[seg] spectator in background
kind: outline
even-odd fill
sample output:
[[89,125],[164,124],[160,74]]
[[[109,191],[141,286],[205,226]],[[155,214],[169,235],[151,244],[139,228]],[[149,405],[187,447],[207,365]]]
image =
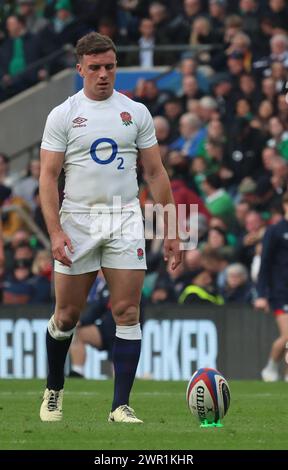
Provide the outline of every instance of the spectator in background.
[[263,79],[261,83],[262,93],[262,98],[265,99],[269,100],[273,106],[274,108],[276,104],[276,100],[277,92],[275,80],[271,77],[268,77]]
[[163,105],[164,116],[168,119],[170,125],[170,129],[171,141],[176,140],[179,136],[179,120],[183,112],[183,109],[182,104],[180,99],[176,97],[168,97],[165,101]]
[[278,110],[277,114],[281,122],[285,125],[286,129],[288,129],[288,108],[285,94],[279,94],[277,98],[277,106]]
[[12,15],[7,18],[6,26],[8,33],[8,37],[4,42],[0,50],[0,99],[4,97],[6,98],[14,95],[34,84],[39,80],[46,77],[46,73],[44,69],[36,69],[25,71],[26,67],[41,58],[40,44],[36,37],[27,31],[24,18],[18,15]]
[[252,117],[253,117],[252,110],[252,106],[249,100],[248,100],[244,98],[241,98],[236,102],[235,107],[236,116],[238,117],[247,119],[247,121],[251,121]]
[[9,243],[9,248],[13,254],[15,250],[18,246],[20,246],[24,243],[25,244],[29,244],[30,235],[28,231],[26,230],[17,230],[13,235]]
[[196,302],[205,303],[210,303],[216,305],[224,305],[224,298],[219,293],[216,284],[216,276],[224,267],[226,263],[222,256],[216,250],[211,250],[202,254],[201,263],[201,269],[192,276],[189,282],[179,296],[178,303],[183,304],[191,304]]
[[168,121],[165,117],[161,116],[155,116],[153,119],[154,124],[155,128],[156,137],[158,142],[161,156],[163,162],[165,162],[168,153],[170,138],[170,126]]
[[239,93],[235,92],[235,96],[236,101],[238,97],[241,98],[247,99],[251,104],[253,112],[257,112],[261,98],[256,82],[255,77],[249,73],[244,73],[240,76],[239,83]]
[[260,102],[257,112],[256,110],[256,114],[253,118],[250,123],[251,127],[259,130],[261,134],[264,139],[268,139],[269,135],[269,119],[273,116],[274,112],[274,108],[273,103],[267,99],[265,99]]
[[233,302],[242,304],[246,304],[251,302],[252,298],[252,292],[251,285],[249,281],[248,271],[246,267],[239,263],[235,263],[228,266],[226,270],[226,282],[224,288],[221,292],[224,298],[225,302]]
[[38,15],[35,8],[36,0],[17,0],[18,9],[17,7],[18,12],[25,20],[26,27],[28,31],[33,34],[37,34],[42,30],[48,25],[48,20],[43,17]]
[[158,38],[161,43],[169,43],[169,35],[170,37],[169,30],[169,12],[166,6],[162,3],[157,1],[153,1],[149,6],[149,16],[153,23],[155,31],[157,32]]
[[1,186],[9,187],[9,188],[14,184],[15,180],[15,173],[14,175],[10,174],[9,167],[9,159],[7,155],[2,152],[0,152],[0,182]]
[[[209,85],[207,75],[208,74],[203,71],[203,67],[199,67],[198,61],[195,54],[194,56],[191,52],[186,52],[182,54],[179,66],[179,70],[181,74],[182,80],[186,76],[194,76],[196,77],[199,88],[202,93],[208,93],[209,89]],[[175,84],[175,89],[179,89],[181,86],[180,82]]]
[[238,184],[244,177],[249,176],[253,178],[257,173],[261,167],[261,154],[264,146],[264,142],[259,131],[251,127],[246,118],[238,117],[234,119],[226,149],[225,165],[233,172],[233,178],[231,182]]
[[155,116],[153,119],[156,135],[157,140],[160,145],[162,144],[166,144],[169,142],[170,128],[169,122],[165,117],[161,116]]
[[155,65],[154,58],[155,33],[153,21],[149,18],[143,18],[140,23],[139,30],[141,35],[138,41],[139,45],[139,63],[140,67],[151,68]]
[[215,99],[213,97],[209,96],[203,96],[199,101],[199,116],[203,123],[206,125],[212,120],[217,120],[219,119],[219,115],[217,107],[217,103]]
[[134,100],[143,103],[149,110],[152,115],[153,116],[161,114],[163,106],[169,95],[171,96],[171,94],[166,92],[158,89],[157,84],[154,80],[150,80],[139,79],[137,82],[136,87],[134,91]]
[[269,121],[269,130],[271,137],[267,142],[267,146],[276,149],[280,156],[287,160],[288,160],[288,132],[283,125],[278,116],[272,116]]
[[269,17],[273,26],[276,30],[281,30],[286,31],[288,22],[288,10],[286,0],[269,0],[269,4],[267,8],[266,6],[265,16]]
[[287,190],[288,178],[288,166],[287,161],[279,157],[274,159],[271,170],[272,170],[272,175],[270,180],[274,191],[274,194],[281,198],[286,190]]
[[30,282],[31,272],[31,264],[30,260],[24,259],[19,260],[15,261],[12,273],[11,275],[8,275],[3,284],[3,304],[26,304],[30,302],[32,298],[33,292],[33,288]]
[[185,273],[184,265],[180,264],[174,272],[172,272],[168,265],[166,270],[161,264],[159,275],[156,280],[153,291],[151,297],[151,303],[156,304],[171,302],[176,302],[178,296],[186,281],[186,277],[187,273]]
[[245,217],[245,232],[243,237],[240,242],[239,253],[239,259],[245,266],[250,267],[253,258],[255,254],[255,250],[257,243],[261,241],[265,232],[265,222],[261,216],[258,212],[254,210],[250,210]]
[[[212,45],[217,42],[217,37],[211,27],[210,19],[204,16],[199,16],[194,20],[193,25],[191,29],[190,40],[190,44],[193,46]],[[210,62],[212,51],[203,51],[199,50],[198,55],[200,62],[204,64]]]
[[28,172],[27,176],[18,181],[15,185],[13,189],[14,194],[24,199],[30,206],[31,210],[35,209],[34,193],[37,188],[39,184],[40,168],[40,161],[37,159],[31,161],[29,164]]
[[208,231],[207,241],[201,244],[201,250],[205,253],[212,251],[218,252],[222,256],[229,260],[234,259],[235,255],[234,251],[234,247],[230,245],[230,240],[228,243],[229,234],[227,233],[227,229],[222,228],[217,226],[215,227],[210,227]]
[[224,247],[225,246],[227,242],[226,237],[226,232],[223,230],[219,228],[215,227],[216,228],[210,228],[208,231],[207,237],[207,241],[202,244],[201,249],[202,251],[217,250]]
[[179,96],[181,100],[183,109],[185,109],[187,104],[187,100],[190,99],[197,99],[202,98],[203,94],[199,89],[198,82],[196,77],[192,75],[184,75],[182,79],[182,88]]
[[238,187],[238,192],[240,196],[242,201],[246,202],[249,206],[251,208],[252,208],[256,209],[258,202],[257,188],[257,184],[255,180],[254,180],[250,177],[245,177],[241,182]]
[[241,76],[246,70],[244,64],[244,56],[243,52],[235,50],[228,55],[227,60],[227,65],[228,71],[230,75],[230,80],[232,84],[232,88],[235,90],[238,89],[239,81]]
[[[231,15],[226,17],[225,21],[224,36],[224,47],[221,51],[216,51],[211,58],[211,65],[216,72],[221,72],[227,69],[227,57],[229,49],[231,45],[233,38],[238,32],[242,32],[242,22],[241,18],[237,15]],[[231,49],[230,52],[231,54]]]
[[34,252],[32,248],[29,243],[30,242],[21,242],[14,250],[14,261],[18,261],[25,260],[29,261],[31,266],[32,266],[32,264],[34,256]]
[[30,281],[33,288],[32,296],[30,302],[33,303],[46,303],[51,302],[51,281],[53,266],[53,264],[50,253],[46,250],[39,250],[36,255],[32,265],[32,270],[33,276]]
[[[75,46],[78,39],[90,30],[90,28],[73,14],[73,9],[70,0],[57,0],[54,9],[54,15],[47,27],[42,30],[39,40],[44,55],[48,55],[56,51],[58,51],[66,45]],[[50,72],[55,73],[64,68],[75,64],[75,58],[74,53],[66,51],[68,52],[64,55],[59,55],[53,62],[50,67]]]
[[173,19],[169,24],[169,29],[172,37],[177,38],[177,42],[181,44],[188,43],[191,31],[194,22],[197,17],[201,15],[203,8],[201,0],[183,0],[183,11]]
[[[165,65],[170,64],[174,62],[174,54],[168,51],[159,50],[155,50],[155,46],[159,46],[164,45],[170,42],[170,40],[162,36],[161,31],[158,30],[157,25],[151,18],[141,18],[139,27],[140,37],[138,40],[139,49],[139,53],[138,58],[134,59],[134,64],[140,65],[140,67],[147,68],[153,68],[153,66]],[[129,66],[129,57],[127,63]]]
[[227,4],[226,0],[209,0],[209,14],[211,25],[213,31],[215,36],[215,40],[217,40],[220,44],[223,40],[224,32],[224,23],[226,15],[226,8]]
[[180,128],[180,137],[170,145],[170,150],[180,150],[183,156],[187,156],[188,158],[192,158],[196,156],[198,148],[200,143],[206,135],[207,131],[203,126],[202,128],[202,123],[198,116],[191,113],[186,113],[181,116],[179,128]]
[[281,93],[285,91],[285,87],[287,79],[287,71],[284,64],[280,62],[276,61],[271,64],[271,76],[274,80],[277,93]]
[[30,209],[28,205],[25,200],[18,196],[9,195],[11,196],[6,199],[2,207],[4,209],[4,213],[2,212],[3,233],[4,239],[9,240],[13,235],[16,231],[26,228],[26,224],[20,212],[24,210],[24,214],[30,214]]
[[205,195],[205,204],[210,213],[214,216],[221,218],[229,227],[233,226],[235,222],[234,205],[232,199],[222,186],[222,182],[218,175],[215,174],[211,175],[207,175],[205,179],[202,183],[202,189]]
[[235,215],[237,223],[235,234],[239,237],[243,237],[245,232],[245,220],[246,216],[251,209],[249,202],[242,199],[235,205]]
[[232,38],[231,43],[229,47],[226,51],[227,56],[230,57],[234,54],[235,58],[237,53],[241,54],[243,58],[243,65],[245,72],[250,72],[252,67],[252,59],[251,44],[251,40],[249,36],[243,32],[239,30]]
[[225,126],[229,127],[233,121],[234,115],[233,97],[232,88],[232,84],[228,73],[217,73],[211,80],[211,91],[215,99],[217,104],[217,108],[221,119]]
[[66,44],[70,44],[75,45],[80,36],[89,29],[83,24],[74,16],[72,6],[70,0],[58,0],[55,5],[55,16],[53,20],[54,32],[56,35],[56,43],[58,46],[62,46]]
[[243,31],[250,37],[252,41],[252,45],[257,40],[259,33],[260,28],[259,23],[259,2],[256,0],[240,0],[239,3],[240,17],[241,15]]

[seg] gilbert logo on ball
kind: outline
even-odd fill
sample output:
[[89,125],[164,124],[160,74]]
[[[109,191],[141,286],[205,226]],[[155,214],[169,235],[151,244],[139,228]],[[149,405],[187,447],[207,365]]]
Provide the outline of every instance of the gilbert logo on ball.
[[194,373],[188,384],[186,394],[186,398],[188,406],[191,412],[200,422],[202,426],[222,426],[220,420],[223,419],[227,412],[230,404],[230,392],[228,384],[226,380],[220,372],[215,369],[207,368],[201,368]]

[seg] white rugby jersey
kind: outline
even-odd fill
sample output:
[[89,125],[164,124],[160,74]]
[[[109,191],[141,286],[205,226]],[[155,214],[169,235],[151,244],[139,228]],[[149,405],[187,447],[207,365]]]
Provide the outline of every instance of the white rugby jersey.
[[113,196],[121,196],[122,207],[138,204],[137,196],[138,192],[136,169],[137,149],[149,148],[157,143],[153,121],[148,109],[142,103],[137,103],[114,90],[112,95],[107,100],[97,101],[87,98],[83,89],[52,110],[47,119],[42,141],[41,148],[52,151],[65,152],[64,168],[65,174],[65,195],[61,211],[68,212],[88,212],[103,206],[113,210]]

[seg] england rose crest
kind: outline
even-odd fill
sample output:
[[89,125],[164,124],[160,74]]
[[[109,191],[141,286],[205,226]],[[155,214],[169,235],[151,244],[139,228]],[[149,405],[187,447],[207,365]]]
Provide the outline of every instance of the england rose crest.
[[128,126],[132,124],[133,122],[132,123],[132,118],[130,114],[131,113],[126,112],[122,112],[121,111],[120,116],[122,120],[122,123],[126,126]]
[[139,260],[142,260],[144,256],[144,252],[142,248],[138,248],[137,251],[137,255]]

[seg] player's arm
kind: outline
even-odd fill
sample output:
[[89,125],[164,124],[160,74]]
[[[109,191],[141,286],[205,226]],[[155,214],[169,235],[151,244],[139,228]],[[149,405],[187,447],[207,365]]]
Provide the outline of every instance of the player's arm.
[[[162,163],[158,143],[148,148],[140,149],[140,154],[146,180],[155,203],[160,204],[163,208],[169,204],[175,205],[168,176],[166,171]],[[182,258],[182,252],[180,251],[178,235],[175,239],[168,238],[168,220],[167,213],[164,213],[164,258],[166,262],[172,255],[174,258],[172,264],[173,271],[181,262]],[[175,220],[176,234],[177,230],[176,218]]]
[[261,262],[257,285],[257,292],[258,298],[254,301],[254,306],[265,311],[269,311],[269,304],[268,300],[269,286],[271,266],[273,256],[274,242],[275,244],[274,235],[274,230],[272,226],[266,230],[263,240],[262,246]]
[[64,152],[58,152],[41,149],[40,155],[41,163],[41,169],[39,183],[39,191],[41,203],[41,207],[51,241],[53,257],[62,263],[67,266],[71,266],[72,262],[67,256],[65,250],[66,245],[70,251],[73,252],[72,244],[69,238],[62,229],[60,222],[59,211],[58,179],[64,162]]

